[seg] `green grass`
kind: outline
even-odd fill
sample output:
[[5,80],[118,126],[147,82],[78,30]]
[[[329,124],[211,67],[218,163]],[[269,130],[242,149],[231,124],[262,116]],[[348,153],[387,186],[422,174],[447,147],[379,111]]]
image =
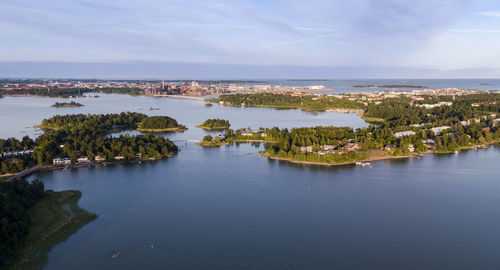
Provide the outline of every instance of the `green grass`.
[[81,192],[77,191],[69,190],[59,192],[47,191],[45,197],[34,205],[29,211],[31,222],[28,233],[12,263],[7,266],[7,269],[41,269],[47,260],[49,252],[54,246],[63,241],[76,232],[85,225],[97,218],[97,215],[88,212],[78,207],[78,202],[81,196]]
[[385,122],[385,120],[381,118],[371,117],[361,116],[361,118],[365,121],[369,123],[381,123]]

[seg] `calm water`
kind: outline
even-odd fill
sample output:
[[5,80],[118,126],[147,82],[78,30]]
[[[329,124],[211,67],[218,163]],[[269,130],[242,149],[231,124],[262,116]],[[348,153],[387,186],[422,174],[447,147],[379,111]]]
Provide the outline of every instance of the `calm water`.
[[375,91],[382,91],[393,90],[395,89],[373,88],[353,88],[352,85],[373,85],[377,86],[388,85],[404,85],[423,86],[434,89],[449,88],[471,89],[478,90],[500,90],[500,79],[433,79],[365,79],[347,80],[337,79],[335,80],[267,80],[266,84],[278,85],[299,86],[322,85],[328,88],[332,88],[336,90],[336,93]]
[[[1,137],[21,136],[34,130],[23,128],[56,113],[90,112],[95,113],[133,111],[173,116],[190,128],[187,132],[167,135],[180,146],[181,152],[168,160],[141,164],[47,172],[30,177],[42,179],[48,188],[58,190],[77,189],[82,191],[81,207],[98,214],[98,218],[52,250],[44,269],[497,269],[500,264],[498,249],[500,242],[500,174],[497,167],[500,156],[500,149],[494,147],[453,155],[429,155],[419,159],[374,162],[374,168],[362,168],[353,166],[329,167],[295,165],[261,158],[257,153],[263,146],[245,144],[203,149],[192,142],[207,133],[193,126],[210,117],[220,117],[230,120],[234,128],[247,127],[334,125],[360,127],[366,124],[355,115],[330,113],[313,114],[294,110],[282,111],[258,108],[205,107],[202,102],[155,98],[106,95],[101,98],[79,100],[87,106],[80,108],[48,108],[58,99],[0,98]],[[117,259],[110,258],[114,250],[120,250],[121,256]],[[150,107],[159,107],[160,111],[143,110]]]

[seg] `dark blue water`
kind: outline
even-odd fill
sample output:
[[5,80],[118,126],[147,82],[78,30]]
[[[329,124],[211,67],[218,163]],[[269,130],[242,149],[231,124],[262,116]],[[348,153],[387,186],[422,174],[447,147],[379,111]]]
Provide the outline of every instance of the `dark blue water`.
[[[193,127],[208,118],[217,117],[229,119],[234,128],[278,125],[284,127],[334,124],[358,127],[367,125],[355,115],[330,113],[313,114],[294,110],[278,110],[258,108],[205,107],[203,102],[157,98],[105,95],[101,98],[79,100],[85,107],[59,109],[47,107],[60,99],[5,98],[0,100],[1,137],[16,136],[33,133],[33,129],[24,129],[25,123],[35,123],[55,113],[135,111],[173,116],[190,129],[184,133],[164,134],[180,146],[181,152],[168,160],[129,165],[77,169],[41,173],[30,177],[41,179],[48,188],[57,190],[78,189],[84,193],[79,205],[100,217],[54,248],[44,269],[497,269],[500,264],[498,249],[500,242],[500,174],[498,170],[500,150],[495,147],[452,155],[429,155],[424,158],[374,162],[373,169],[353,166],[329,167],[299,165],[267,160],[257,154],[263,145],[240,144],[213,148],[198,147],[192,140],[200,139],[207,132]],[[117,259],[110,258],[115,249],[122,253]],[[160,111],[147,111],[148,107],[159,107]]]

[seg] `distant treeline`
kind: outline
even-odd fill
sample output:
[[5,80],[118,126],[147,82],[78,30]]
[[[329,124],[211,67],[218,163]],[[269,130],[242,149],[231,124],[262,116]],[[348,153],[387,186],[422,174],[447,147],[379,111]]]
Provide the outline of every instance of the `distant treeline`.
[[74,88],[41,88],[37,89],[18,89],[10,90],[0,89],[0,96],[3,95],[7,96],[10,95],[31,95],[35,96],[56,97],[61,97],[66,98],[72,96],[74,97],[80,94],[82,95],[86,93],[95,92],[110,93],[119,94],[138,95],[142,94],[142,90],[135,88],[100,88],[94,89],[80,88],[82,89]]

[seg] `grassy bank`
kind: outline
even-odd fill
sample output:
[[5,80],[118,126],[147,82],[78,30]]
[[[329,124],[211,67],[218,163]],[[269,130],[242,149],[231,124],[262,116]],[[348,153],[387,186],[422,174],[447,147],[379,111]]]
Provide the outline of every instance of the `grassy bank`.
[[15,257],[12,263],[7,266],[7,269],[41,269],[47,260],[49,251],[57,244],[65,240],[71,235],[76,232],[85,225],[97,218],[97,216],[86,211],[78,207],[78,202],[81,196],[79,191],[68,190],[60,192],[47,191],[45,197],[35,204],[33,208],[29,210],[29,214],[31,222],[27,235],[19,251]]

